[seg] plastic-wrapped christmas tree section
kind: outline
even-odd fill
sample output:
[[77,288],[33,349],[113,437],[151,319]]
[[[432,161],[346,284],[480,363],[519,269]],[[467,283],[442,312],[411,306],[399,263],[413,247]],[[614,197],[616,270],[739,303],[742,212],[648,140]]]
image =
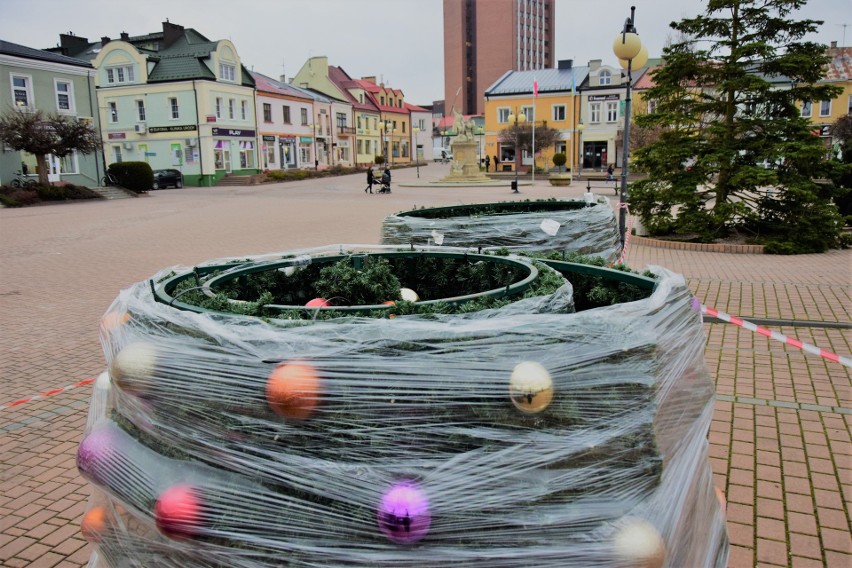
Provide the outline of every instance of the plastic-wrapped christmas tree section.
[[[87,430],[78,450],[77,467],[95,489],[82,531],[96,546],[93,565],[187,567],[333,566],[404,567],[726,566],[728,549],[724,517],[713,488],[706,443],[714,391],[703,361],[703,331],[696,303],[680,276],[659,269],[654,279],[603,268],[434,249],[397,250],[392,247],[335,246],[168,270],[122,291],[104,317],[100,330],[108,369],[96,382]],[[588,282],[610,283],[633,300],[594,308]]]
[[621,248],[616,216],[605,197],[588,200],[548,200],[504,202],[417,209],[388,216],[383,222],[382,239],[383,244],[467,247],[481,247],[485,250],[502,248],[531,254],[557,252],[600,257],[610,262],[618,259]]

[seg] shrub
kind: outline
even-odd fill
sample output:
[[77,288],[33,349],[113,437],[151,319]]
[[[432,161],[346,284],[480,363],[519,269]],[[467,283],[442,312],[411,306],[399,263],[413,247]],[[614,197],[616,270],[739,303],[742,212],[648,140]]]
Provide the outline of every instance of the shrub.
[[104,199],[101,195],[87,187],[70,184],[66,184],[64,187],[66,199],[72,199],[76,200],[81,199]]
[[35,189],[40,199],[44,201],[61,201],[66,199],[66,194],[64,186],[44,185],[36,185]]
[[377,164],[383,164],[385,160],[384,161],[384,157],[380,155],[376,155],[374,159],[374,163]]
[[122,162],[110,164],[108,168],[109,173],[116,177],[120,185],[125,188],[137,192],[147,192],[152,188],[154,179],[153,176],[153,171],[149,164],[145,162]]
[[553,154],[552,160],[553,164],[561,171],[562,167],[566,164],[567,158],[565,153],[559,153]]
[[31,188],[14,188],[7,186],[0,186],[0,203],[8,207],[20,207],[35,204],[41,201],[35,189]]

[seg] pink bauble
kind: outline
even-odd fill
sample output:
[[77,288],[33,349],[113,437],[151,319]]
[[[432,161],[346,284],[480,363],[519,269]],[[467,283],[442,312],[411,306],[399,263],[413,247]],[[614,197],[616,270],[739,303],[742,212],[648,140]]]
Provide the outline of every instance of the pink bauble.
[[173,538],[188,537],[198,533],[204,516],[203,505],[197,488],[188,484],[179,484],[170,487],[160,494],[155,506],[154,514],[157,526],[164,534]]
[[395,483],[383,496],[377,512],[377,519],[379,527],[384,534],[392,541],[399,544],[412,544],[422,539],[428,532],[431,522],[428,498],[423,490],[414,482],[405,480]]
[[322,298],[315,298],[306,303],[306,307],[326,307],[330,305],[326,299]]

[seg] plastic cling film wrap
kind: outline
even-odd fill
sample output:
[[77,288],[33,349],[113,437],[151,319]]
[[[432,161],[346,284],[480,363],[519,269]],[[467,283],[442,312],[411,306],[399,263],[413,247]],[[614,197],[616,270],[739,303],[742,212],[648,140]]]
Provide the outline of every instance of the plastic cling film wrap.
[[[98,559],[112,566],[320,566],[403,567],[725,566],[728,542],[708,463],[706,441],[712,409],[712,386],[702,360],[703,330],[682,277],[662,271],[643,299],[574,313],[562,296],[571,294],[572,264],[548,263],[567,283],[540,297],[528,297],[472,313],[430,313],[384,317],[349,316],[310,320],[274,319],[181,309],[153,299],[151,281],[123,290],[108,311],[117,323],[100,328],[110,382],[101,385],[77,459],[79,470],[97,489],[83,533],[97,545]],[[312,256],[311,267],[340,248],[297,251]],[[157,275],[155,281],[189,269],[177,268]]]
[[601,197],[589,205],[583,200],[524,201],[480,204],[413,210],[391,215],[384,220],[382,230],[382,243],[390,244],[440,245],[462,247],[481,247],[485,250],[501,248],[529,253],[572,252],[584,255],[601,257],[610,262],[618,259],[621,248],[616,217],[606,198]]

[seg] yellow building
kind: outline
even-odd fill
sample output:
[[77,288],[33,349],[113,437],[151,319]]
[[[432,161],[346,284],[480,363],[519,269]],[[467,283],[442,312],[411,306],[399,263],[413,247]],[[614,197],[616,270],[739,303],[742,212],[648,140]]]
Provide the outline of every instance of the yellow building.
[[[536,127],[546,126],[559,130],[562,138],[553,148],[536,149],[535,168],[546,171],[553,169],[552,156],[557,152],[566,153],[566,168],[573,172],[578,171],[577,164],[580,157],[580,102],[577,89],[588,76],[589,67],[573,67],[571,60],[559,62],[558,68],[532,71],[509,71],[485,91],[484,116],[484,153],[489,156],[492,171],[514,171],[516,164],[516,155],[513,141],[501,141],[501,133],[511,126],[510,117],[520,117],[522,112],[524,120],[534,122]],[[527,171],[533,167],[533,157],[525,150],[520,159],[520,169]],[[538,96],[534,92],[536,83]]]
[[838,47],[834,41],[828,51],[831,61],[826,69],[824,79],[820,82],[843,88],[843,92],[833,99],[820,101],[805,101],[800,105],[802,116],[808,118],[814,126],[812,132],[821,138],[827,148],[831,148],[833,144],[831,126],[840,118],[852,112],[852,47]]

